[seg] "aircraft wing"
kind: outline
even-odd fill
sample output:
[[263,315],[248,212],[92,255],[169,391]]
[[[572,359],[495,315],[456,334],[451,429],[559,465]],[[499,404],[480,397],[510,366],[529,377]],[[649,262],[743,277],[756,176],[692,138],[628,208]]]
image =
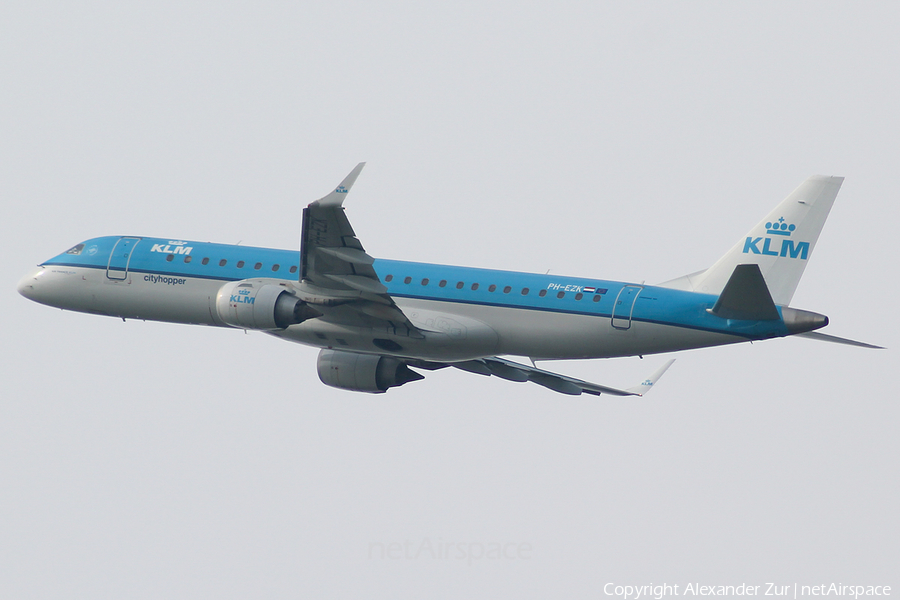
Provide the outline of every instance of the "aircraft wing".
[[300,258],[300,298],[316,308],[322,315],[322,319],[343,324],[381,329],[394,334],[422,337],[418,330],[398,308],[373,269],[374,258],[366,253],[347,218],[342,203],[366,163],[359,163],[332,193],[308,205],[303,212]]
[[[671,359],[638,385],[625,389],[620,389],[588,382],[575,378],[526,365],[498,357],[489,357],[457,363],[450,363],[449,365],[465,371],[489,376],[493,375],[510,381],[521,382],[530,381],[557,392],[569,395],[578,395],[585,393],[594,395],[607,394],[619,396],[642,396],[648,392],[676,359]],[[428,368],[439,368],[446,365],[436,365],[429,367],[411,362],[410,365]]]

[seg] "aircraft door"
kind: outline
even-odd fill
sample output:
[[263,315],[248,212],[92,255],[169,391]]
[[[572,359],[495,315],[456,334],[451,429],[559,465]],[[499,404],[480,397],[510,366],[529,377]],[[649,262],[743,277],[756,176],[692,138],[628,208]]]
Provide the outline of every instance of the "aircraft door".
[[621,289],[617,297],[613,308],[611,322],[612,327],[622,330],[626,330],[630,328],[634,304],[642,289],[640,286],[627,285]]
[[128,268],[134,248],[139,242],[141,238],[127,237],[121,237],[116,243],[110,255],[107,272],[108,279],[115,280],[124,280],[127,278]]

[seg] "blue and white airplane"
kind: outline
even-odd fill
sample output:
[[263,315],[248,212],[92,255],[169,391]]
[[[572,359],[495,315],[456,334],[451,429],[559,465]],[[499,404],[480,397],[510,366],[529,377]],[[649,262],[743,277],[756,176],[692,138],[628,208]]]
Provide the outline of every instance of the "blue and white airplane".
[[[826,316],[788,306],[844,179],[816,175],[805,181],[709,269],[653,286],[581,277],[544,275],[377,259],[368,254],[354,233],[341,204],[366,163],[361,163],[329,194],[304,208],[300,249],[294,251],[134,236],[115,236],[90,239],[45,262],[20,282],[17,291],[31,300],[58,308],[116,317],[259,330],[280,338],[321,348],[317,363],[320,381],[336,388],[376,393],[423,378],[419,372],[449,367],[519,382],[529,381],[564,394],[644,395],[674,361],[667,362],[643,382],[626,390],[600,385],[535,367],[535,360],[600,358],[643,355],[795,335],[871,348],[878,347],[813,331],[829,324]],[[508,355],[531,358],[530,365],[500,357]]]

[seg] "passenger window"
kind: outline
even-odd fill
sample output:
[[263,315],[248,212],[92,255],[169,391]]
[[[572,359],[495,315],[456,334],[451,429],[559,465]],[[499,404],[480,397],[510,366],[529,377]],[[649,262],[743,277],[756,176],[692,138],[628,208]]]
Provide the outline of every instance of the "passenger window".
[[208,257],[204,257],[201,262],[202,265],[206,265],[209,263],[209,259]]
[[184,258],[184,262],[186,263],[190,263],[192,261],[192,257],[190,255],[186,255]]
[[471,287],[471,288],[473,291],[478,289],[479,288],[479,284],[477,283],[473,283]]
[[254,267],[255,270],[260,270],[262,266],[262,263],[259,262],[255,264]]
[[496,290],[497,286],[493,284],[491,284],[488,289],[489,292],[493,292]]
[[166,258],[166,261],[170,262],[173,261],[174,257],[174,255],[172,254],[168,254]]
[[291,272],[292,274],[297,272],[298,268],[297,266],[291,266],[289,270],[290,274]]
[[462,289],[464,286],[464,282],[461,281],[457,283],[456,286],[457,289]]
[[557,297],[557,298],[561,299],[564,298],[565,294],[565,292],[558,292]]
[[239,268],[243,268],[245,262],[241,260],[242,261],[238,261],[236,265],[238,269]]
[[227,264],[227,260],[225,259],[221,259],[219,262],[219,266],[222,267],[223,267]]
[[593,296],[593,302],[598,302],[601,300],[602,296],[598,294]]
[[577,293],[575,296],[575,300],[580,300],[583,298],[583,294],[581,293]]
[[446,286],[447,282],[446,280],[441,280],[439,283],[439,287],[443,288],[444,287]]
[[429,279],[427,278],[423,278],[420,285],[427,286],[429,282]]
[[507,294],[510,293],[511,289],[511,286],[505,286],[503,290],[503,293]]
[[279,270],[280,266],[279,264],[274,264],[272,267],[272,271],[275,272],[276,272]]
[[391,282],[393,278],[393,274],[389,274],[385,276],[385,281],[387,282]]
[[542,297],[546,296],[547,290],[545,289],[541,289],[539,293],[539,296]]
[[404,278],[404,283],[407,284],[411,283],[412,280],[411,277],[408,276]]
[[522,289],[521,293],[523,296],[528,295],[529,291],[529,287],[528,289],[527,287]]

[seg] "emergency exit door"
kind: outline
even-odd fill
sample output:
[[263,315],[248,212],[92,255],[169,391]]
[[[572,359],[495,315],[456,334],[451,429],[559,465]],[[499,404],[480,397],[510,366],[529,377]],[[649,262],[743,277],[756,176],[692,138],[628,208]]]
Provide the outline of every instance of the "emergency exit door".
[[129,237],[121,237],[116,243],[110,255],[107,271],[107,277],[112,280],[125,280],[127,277],[128,269],[134,248],[140,240],[139,238]]
[[624,330],[630,329],[634,304],[643,287],[630,285],[622,288],[617,296],[612,313],[611,323],[613,328]]

